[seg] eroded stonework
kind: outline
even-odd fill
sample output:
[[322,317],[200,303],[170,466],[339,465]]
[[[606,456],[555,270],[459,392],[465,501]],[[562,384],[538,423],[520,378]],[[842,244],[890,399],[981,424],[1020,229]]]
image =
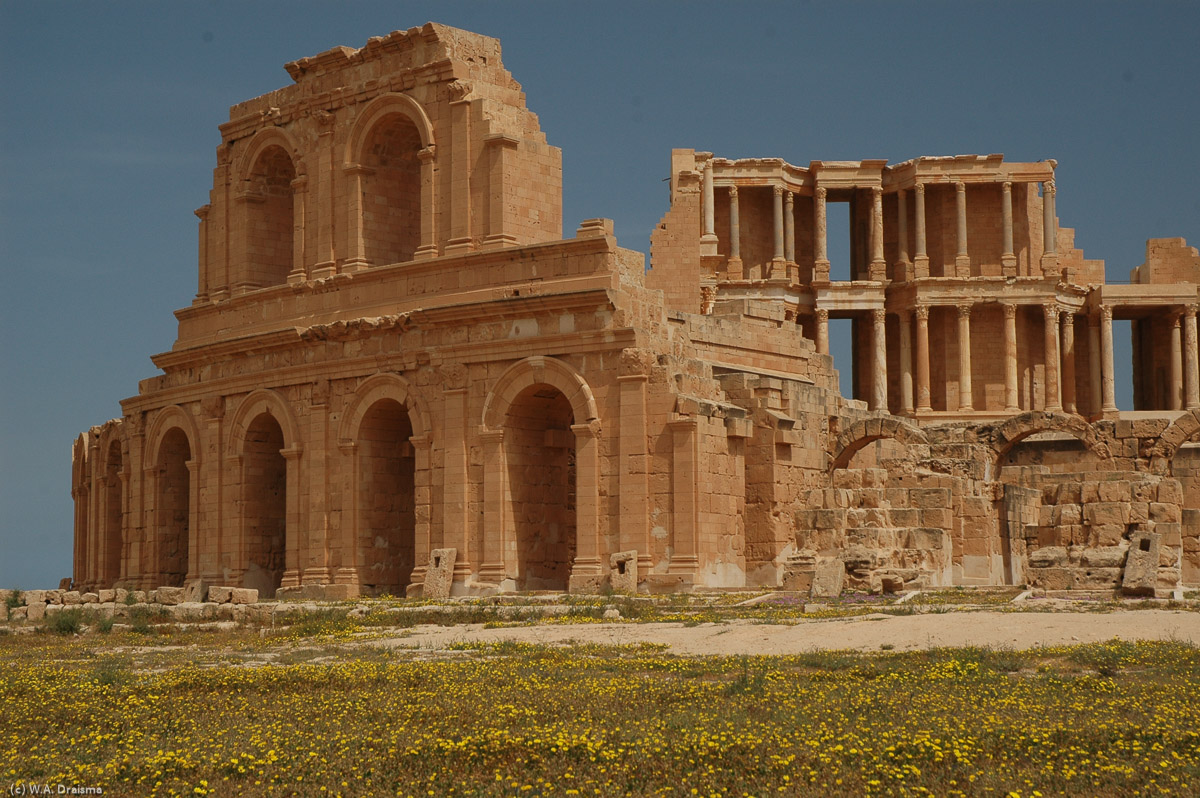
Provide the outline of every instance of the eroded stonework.
[[[779,158],[731,160],[687,149],[672,152],[670,208],[652,236],[651,259],[617,245],[610,220],[586,220],[569,240],[562,237],[560,152],[548,144],[493,39],[430,23],[286,65],[295,84],[235,106],[223,126],[209,202],[199,209],[199,285],[171,350],[152,359],[162,371],[122,403],[122,417],[83,433],[74,444],[75,587],[86,590],[218,585],[318,595],[528,590],[679,590],[752,586],[893,591],[923,586],[1004,584],[1158,592],[1200,583],[1200,390],[1196,327],[1200,255],[1181,239],[1152,239],[1129,284],[1105,284],[1103,262],[1086,259],[1055,214],[1055,162],[1008,163],[999,155],[791,164]],[[1112,320],[1132,321],[1135,411],[1116,411]],[[851,320],[854,397],[841,397],[828,344],[830,319]],[[830,260],[829,205],[849,218],[849,262]]]

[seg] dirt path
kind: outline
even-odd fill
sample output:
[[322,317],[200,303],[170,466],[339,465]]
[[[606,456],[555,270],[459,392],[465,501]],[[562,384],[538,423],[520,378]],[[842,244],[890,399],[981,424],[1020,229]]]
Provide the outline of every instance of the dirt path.
[[1200,612],[1169,610],[1139,610],[1102,613],[1076,612],[1006,612],[976,611],[895,616],[879,614],[834,620],[802,620],[794,625],[777,625],[746,621],[688,626],[678,623],[613,623],[533,626],[485,629],[481,624],[452,627],[420,626],[394,637],[375,642],[381,646],[429,649],[442,649],[454,643],[515,641],[546,644],[593,643],[609,645],[649,643],[667,643],[672,653],[687,655],[789,654],[832,649],[876,651],[887,645],[899,651],[941,647],[986,646],[1018,650],[1037,647],[1110,640],[1180,640],[1200,644]]

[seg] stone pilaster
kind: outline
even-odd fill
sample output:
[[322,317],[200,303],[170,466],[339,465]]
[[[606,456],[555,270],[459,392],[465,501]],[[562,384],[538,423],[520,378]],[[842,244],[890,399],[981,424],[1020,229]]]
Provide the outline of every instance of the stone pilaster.
[[897,202],[898,210],[897,221],[898,243],[898,256],[895,266],[894,278],[899,281],[906,281],[911,279],[912,275],[909,268],[910,264],[908,233],[907,206],[907,192],[902,189],[897,192]]
[[[350,273],[365,269],[371,265],[365,256],[365,246],[363,230],[364,210],[362,205],[363,183],[364,178],[374,173],[373,169],[357,164],[350,164],[342,169],[348,186],[347,201],[347,257],[343,264],[343,271]],[[295,282],[302,282],[306,276],[302,271]],[[289,283],[293,282],[292,275],[289,275]]]
[[1097,415],[1101,412],[1102,404],[1102,378],[1103,370],[1101,352],[1101,341],[1100,318],[1099,314],[1090,314],[1088,320],[1090,367],[1089,371],[1090,401],[1089,411],[1091,415]]
[[438,256],[438,248],[436,240],[437,230],[437,220],[435,174],[436,145],[431,145],[418,151],[418,157],[420,164],[420,200],[421,206],[420,229],[420,245],[414,253],[414,259],[421,260]]

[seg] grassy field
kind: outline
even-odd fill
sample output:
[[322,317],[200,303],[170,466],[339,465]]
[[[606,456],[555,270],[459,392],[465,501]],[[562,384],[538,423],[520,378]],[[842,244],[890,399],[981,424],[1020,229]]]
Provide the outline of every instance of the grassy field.
[[1110,643],[1019,652],[975,649],[869,654],[834,652],[787,657],[674,657],[657,647],[459,645],[448,651],[397,651],[370,646],[353,636],[362,626],[328,612],[276,630],[170,631],[165,627],[78,634],[70,623],[24,635],[0,634],[0,782],[102,787],[105,795],[416,795],[966,795],[1193,796],[1200,793],[1200,649],[1185,643]]

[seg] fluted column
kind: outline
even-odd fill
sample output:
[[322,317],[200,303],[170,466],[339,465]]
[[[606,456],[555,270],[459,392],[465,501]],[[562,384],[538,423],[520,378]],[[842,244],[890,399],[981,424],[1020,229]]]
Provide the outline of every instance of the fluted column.
[[899,341],[901,412],[911,414],[914,408],[911,339],[911,329],[912,315],[910,311],[901,311],[899,315]]
[[1115,399],[1115,382],[1113,353],[1112,308],[1108,306],[1100,306],[1101,320],[1102,380],[1102,412],[1112,412],[1117,410]]
[[815,311],[816,327],[816,349],[819,354],[829,355],[828,322],[828,310],[824,308],[817,308]]
[[826,201],[827,191],[825,187],[817,187],[814,193],[814,281],[829,281],[830,265],[827,250],[827,218]]
[[1061,354],[1062,372],[1062,400],[1064,411],[1070,413],[1077,413],[1075,384],[1076,378],[1074,332],[1074,314],[1066,310],[1063,314],[1061,334],[1062,350]]
[[914,194],[915,238],[914,273],[916,278],[929,277],[929,261],[926,249],[925,193],[925,184],[916,182]]
[[970,304],[964,303],[956,306],[958,319],[959,379],[959,410],[973,410],[971,370],[970,331],[970,317],[972,308]]
[[896,280],[909,280],[912,276],[908,271],[909,260],[907,210],[907,193],[902,189],[897,192],[897,201],[898,213],[897,217],[898,253],[895,276]]
[[916,349],[917,353],[916,374],[916,396],[918,413],[931,411],[930,374],[928,330],[929,305],[917,305],[915,309],[916,325]]
[[955,261],[956,275],[960,277],[970,277],[970,259],[968,254],[966,188],[962,181],[958,181],[955,185],[956,195],[956,216],[957,222],[956,227],[957,249]]
[[784,238],[784,223],[783,200],[784,189],[782,185],[774,185],[773,190],[773,259],[772,274],[777,266],[782,266],[785,261]]
[[1045,395],[1044,404],[1045,410],[1057,412],[1062,410],[1059,388],[1059,309],[1053,304],[1043,305],[1044,317],[1044,349]]
[[872,310],[873,332],[873,369],[871,410],[887,411],[887,368],[885,322],[886,318],[886,311],[882,309]]
[[1008,276],[1016,276],[1016,258],[1014,251],[1012,200],[1012,181],[1005,181],[1002,185],[1002,200],[1001,204],[1002,216],[1002,245],[1003,249],[1001,257],[1002,273]]
[[738,191],[737,185],[731,185],[729,189],[730,225],[730,256],[728,262],[728,272],[729,279],[743,279],[743,268],[740,253],[740,217]]
[[871,280],[886,280],[886,263],[884,257],[883,226],[882,193],[882,187],[872,187],[872,194],[871,260],[869,268]]
[[1002,305],[1004,317],[1004,345],[1005,367],[1005,411],[1011,413],[1019,412],[1018,393],[1018,374],[1016,328],[1016,305],[1006,303]]
[[1168,394],[1168,409],[1177,410],[1182,409],[1183,382],[1182,359],[1182,317],[1180,313],[1174,311],[1168,319],[1170,325],[1169,334],[1169,359]]
[[1186,306],[1184,320],[1184,366],[1185,388],[1185,405],[1187,409],[1192,410],[1200,407],[1200,372],[1198,368],[1197,312],[1198,305],[1193,304]]
[[795,238],[794,197],[793,192],[787,191],[784,197],[784,257],[787,263],[789,281],[796,282],[798,278],[795,255]]

